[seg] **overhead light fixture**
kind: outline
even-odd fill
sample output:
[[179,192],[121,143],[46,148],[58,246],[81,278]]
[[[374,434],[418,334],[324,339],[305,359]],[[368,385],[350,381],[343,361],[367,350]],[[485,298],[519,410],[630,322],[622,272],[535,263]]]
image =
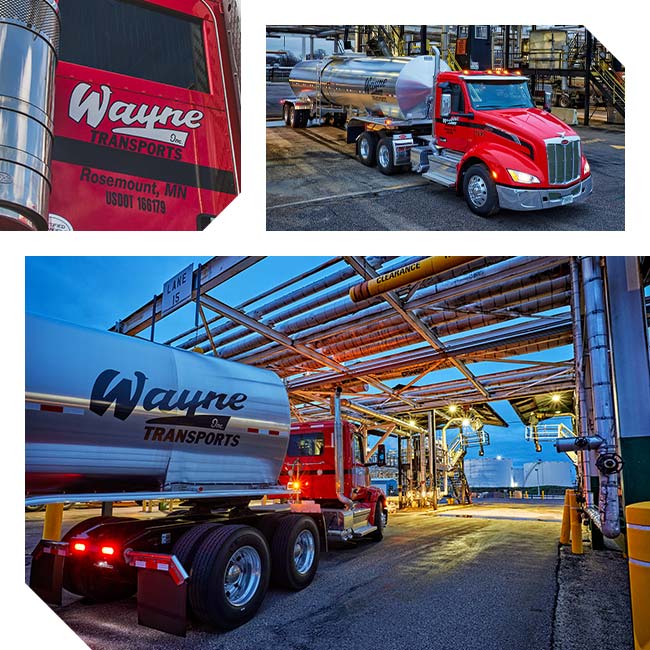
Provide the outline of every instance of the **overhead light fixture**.
[[551,398],[551,401],[556,404],[560,402],[561,400],[561,396],[558,394],[553,394]]
[[468,418],[464,418],[462,421],[462,426],[465,427],[469,427],[470,425],[470,421]]
[[453,414],[454,413],[457,411],[457,406],[455,405],[450,405],[448,408],[449,412]]

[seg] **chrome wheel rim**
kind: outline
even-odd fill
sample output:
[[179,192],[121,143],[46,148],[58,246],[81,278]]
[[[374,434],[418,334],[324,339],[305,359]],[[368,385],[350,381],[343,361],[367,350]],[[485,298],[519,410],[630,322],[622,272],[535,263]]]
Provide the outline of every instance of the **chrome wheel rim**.
[[382,509],[381,514],[381,522],[382,528],[385,528],[387,524],[388,516],[387,512]]
[[390,154],[387,146],[383,145],[379,147],[378,155],[378,159],[381,165],[381,166],[385,168],[389,166],[390,162]]
[[250,546],[243,546],[235,551],[228,561],[224,575],[224,590],[227,600],[232,606],[239,607],[247,604],[254,596],[261,582],[261,559],[257,550]]
[[370,158],[369,157],[370,148],[367,139],[363,138],[360,142],[359,149],[360,147],[360,154],[362,158],[366,159]]
[[486,184],[482,177],[475,175],[470,178],[468,185],[468,191],[469,197],[473,205],[477,207],[482,207],[487,201],[487,195],[488,193]]
[[294,565],[298,573],[302,575],[306,574],[312,567],[315,555],[315,541],[312,532],[308,530],[303,530],[298,536],[294,545],[293,555],[294,561]]

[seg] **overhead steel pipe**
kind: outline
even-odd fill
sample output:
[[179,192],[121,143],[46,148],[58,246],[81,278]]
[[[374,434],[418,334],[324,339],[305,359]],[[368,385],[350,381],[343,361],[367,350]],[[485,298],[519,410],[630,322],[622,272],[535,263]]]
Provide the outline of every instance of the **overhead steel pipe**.
[[475,257],[439,256],[437,257],[430,257],[381,275],[375,278],[354,286],[350,290],[349,295],[352,302],[359,302],[406,285],[435,275],[439,273],[472,261],[479,258]]

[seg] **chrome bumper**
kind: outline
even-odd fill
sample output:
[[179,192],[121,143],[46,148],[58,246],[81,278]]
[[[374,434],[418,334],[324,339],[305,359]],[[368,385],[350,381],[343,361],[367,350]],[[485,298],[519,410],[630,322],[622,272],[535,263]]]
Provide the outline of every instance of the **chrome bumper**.
[[500,208],[519,211],[530,210],[539,210],[567,205],[583,201],[592,193],[592,177],[588,176],[585,180],[570,187],[561,189],[528,189],[516,188],[498,185],[497,190]]

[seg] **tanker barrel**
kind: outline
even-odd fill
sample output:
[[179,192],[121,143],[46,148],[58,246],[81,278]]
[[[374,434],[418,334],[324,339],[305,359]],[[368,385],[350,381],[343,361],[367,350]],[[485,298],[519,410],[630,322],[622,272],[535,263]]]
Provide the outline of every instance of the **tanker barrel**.
[[9,0],[0,4],[0,230],[48,230],[48,207],[50,192],[50,168],[53,138],[54,96],[55,71],[58,53],[60,26],[58,6],[53,0]]
[[233,494],[258,491],[277,485],[289,442],[290,414],[287,390],[278,376],[272,371],[178,349],[115,333],[99,331],[28,314],[26,321],[26,391],[25,434],[26,496],[44,503],[59,495],[97,495],[96,500],[109,495],[161,492],[161,496],[178,492]]
[[[301,98],[309,98],[315,101],[320,92],[325,102],[344,107],[350,106],[376,115],[398,119],[420,120],[431,117],[434,77],[437,72],[437,57],[428,55],[416,57],[332,57],[322,60],[309,60],[298,63],[290,73],[289,82],[294,93]],[[446,63],[440,62],[440,70],[450,70]]]

